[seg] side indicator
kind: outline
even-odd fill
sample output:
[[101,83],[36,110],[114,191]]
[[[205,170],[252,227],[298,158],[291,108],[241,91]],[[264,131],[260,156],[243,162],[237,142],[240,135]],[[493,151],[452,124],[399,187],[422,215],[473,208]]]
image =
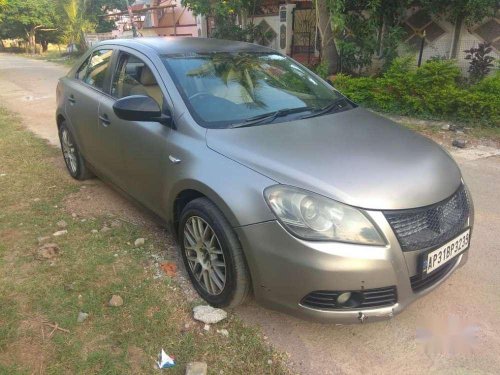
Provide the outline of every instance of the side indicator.
[[176,164],[181,162],[181,159],[179,159],[171,155],[169,155],[169,159],[172,163]]

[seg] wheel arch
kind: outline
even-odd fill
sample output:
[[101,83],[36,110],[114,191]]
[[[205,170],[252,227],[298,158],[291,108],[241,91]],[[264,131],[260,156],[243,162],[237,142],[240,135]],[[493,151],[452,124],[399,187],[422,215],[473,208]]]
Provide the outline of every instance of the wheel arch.
[[56,116],[56,121],[58,129],[59,130],[61,125],[65,120],[66,122],[66,118],[60,113],[59,112]]
[[182,211],[187,204],[191,201],[198,198],[206,198],[212,202],[221,211],[232,227],[238,226],[239,224],[237,219],[233,212],[223,198],[212,189],[206,185],[198,181],[192,180],[180,182],[171,197],[168,204],[170,214],[167,221],[172,228],[173,232],[177,235],[179,221]]

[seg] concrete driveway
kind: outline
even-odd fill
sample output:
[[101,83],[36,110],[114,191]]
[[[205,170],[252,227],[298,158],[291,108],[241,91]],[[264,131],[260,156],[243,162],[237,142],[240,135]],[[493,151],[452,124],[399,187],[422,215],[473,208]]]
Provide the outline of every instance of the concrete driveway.
[[[476,210],[476,224],[472,238],[469,263],[457,272],[435,291],[416,302],[400,315],[386,322],[352,326],[323,325],[304,321],[259,307],[253,302],[237,309],[237,313],[246,321],[261,328],[268,341],[281,351],[288,353],[290,368],[296,372],[307,374],[385,374],[390,372],[409,374],[435,373],[442,374],[500,374],[500,239],[500,158],[495,150],[476,149],[452,153],[459,163],[473,196]],[[26,127],[53,144],[57,144],[57,135],[54,121],[55,89],[59,77],[65,74],[68,68],[55,64],[0,53],[0,105],[20,114]]]

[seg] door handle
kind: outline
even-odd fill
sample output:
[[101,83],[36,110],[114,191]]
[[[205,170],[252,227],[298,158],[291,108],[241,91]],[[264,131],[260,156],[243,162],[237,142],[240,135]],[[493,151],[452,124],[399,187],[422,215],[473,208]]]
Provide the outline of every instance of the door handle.
[[104,115],[99,116],[99,118],[104,126],[107,126],[111,124],[111,122],[106,114],[102,114]]
[[73,104],[77,103],[76,102],[76,100],[72,94],[68,97],[69,102],[71,102]]

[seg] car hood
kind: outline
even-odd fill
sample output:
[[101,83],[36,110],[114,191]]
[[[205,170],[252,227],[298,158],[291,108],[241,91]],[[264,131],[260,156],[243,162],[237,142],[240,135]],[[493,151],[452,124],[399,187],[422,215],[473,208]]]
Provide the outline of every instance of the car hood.
[[282,184],[290,185],[318,193],[344,203],[358,207],[380,210],[403,209],[426,206],[445,199],[454,193],[461,183],[461,173],[453,159],[436,143],[387,119],[361,108],[356,108],[345,112],[294,121],[231,129],[208,129],[207,134],[207,145],[212,149]]

